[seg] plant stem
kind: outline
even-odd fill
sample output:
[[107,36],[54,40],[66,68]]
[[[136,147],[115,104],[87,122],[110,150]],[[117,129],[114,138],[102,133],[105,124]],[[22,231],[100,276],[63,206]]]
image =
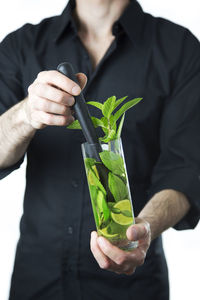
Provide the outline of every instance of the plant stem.
[[111,142],[109,140],[108,145],[108,150],[110,153],[111,149]]

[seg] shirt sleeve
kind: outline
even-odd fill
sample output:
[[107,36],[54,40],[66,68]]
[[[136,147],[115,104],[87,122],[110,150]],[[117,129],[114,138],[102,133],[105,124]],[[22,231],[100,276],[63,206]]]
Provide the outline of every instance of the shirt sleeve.
[[186,195],[190,203],[191,208],[187,215],[173,227],[179,230],[194,228],[198,223],[200,215],[200,42],[187,30],[186,35],[182,49],[181,58],[181,63],[176,73],[176,82],[173,87],[171,96],[166,100],[165,105],[161,119],[160,136],[160,155],[152,173],[150,193],[150,197],[161,190],[168,189],[174,189]]
[[[25,98],[22,82],[22,74],[21,70],[22,62],[22,56],[20,50],[20,30],[12,33],[7,36],[0,44],[0,104],[0,115],[5,112],[14,105]],[[24,155],[17,163],[10,167],[5,169],[0,169],[0,180],[6,176],[16,169],[19,168],[24,159]]]

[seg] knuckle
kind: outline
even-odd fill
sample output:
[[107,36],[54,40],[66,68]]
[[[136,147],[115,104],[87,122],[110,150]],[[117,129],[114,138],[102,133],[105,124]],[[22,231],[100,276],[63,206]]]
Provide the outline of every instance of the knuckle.
[[138,264],[139,266],[144,264],[145,258],[145,257],[146,256],[142,255],[138,258],[137,262],[137,266]]
[[45,117],[46,124],[51,125],[53,125],[53,119],[54,121],[53,115],[49,114],[48,113]]
[[28,88],[28,93],[31,94],[33,90],[33,84],[31,84]]
[[126,260],[124,256],[121,256],[117,258],[116,261],[117,264],[120,265],[124,264]]
[[67,118],[65,116],[61,116],[63,117],[60,117],[60,125],[64,125],[63,126],[67,124]]
[[37,79],[41,80],[39,79],[44,78],[45,75],[46,77],[47,71],[42,71],[38,73],[37,78]]
[[64,102],[64,93],[60,91],[57,96],[57,102],[62,103]]
[[38,108],[43,111],[49,111],[49,107],[50,105],[45,101],[37,101],[38,103]]
[[140,258],[138,262],[139,265],[143,265],[144,263],[144,258]]
[[65,115],[66,113],[67,115],[68,110],[66,109],[68,108],[63,105],[61,108],[61,114]]
[[53,76],[58,76],[56,75],[61,74],[57,71],[55,70],[51,70],[47,72],[50,74],[48,75]]

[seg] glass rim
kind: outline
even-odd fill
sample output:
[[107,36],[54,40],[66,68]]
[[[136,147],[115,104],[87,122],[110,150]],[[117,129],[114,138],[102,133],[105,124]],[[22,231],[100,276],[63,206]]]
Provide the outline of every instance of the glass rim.
[[[82,146],[87,145],[93,146],[94,145],[98,145],[98,143],[90,144],[86,141],[86,142],[81,143],[81,146],[84,145]],[[109,142],[112,142],[117,141],[122,142],[121,137],[120,138],[114,139],[110,141]],[[99,141],[100,144],[108,144],[108,142],[104,142],[103,141]]]

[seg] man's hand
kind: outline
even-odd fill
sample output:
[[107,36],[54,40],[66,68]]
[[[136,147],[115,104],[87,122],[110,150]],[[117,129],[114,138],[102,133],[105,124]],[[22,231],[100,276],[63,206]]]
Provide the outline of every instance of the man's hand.
[[143,264],[146,256],[147,251],[150,245],[151,239],[151,233],[149,223],[142,219],[136,218],[136,224],[129,227],[127,231],[127,238],[131,241],[138,241],[138,247],[130,251],[124,251],[113,245],[109,241],[102,237],[98,237],[97,232],[93,231],[91,234],[91,250],[96,260],[101,268],[107,270],[112,271],[118,274],[123,274],[130,275],[134,273],[136,268],[137,267]]
[[46,71],[39,73],[35,81],[29,86],[28,91],[28,96],[24,104],[25,115],[27,121],[33,128],[38,129],[44,128],[47,125],[53,125],[62,126],[70,124],[74,120],[71,109],[75,101],[73,96],[79,95],[81,91],[85,86],[87,81],[87,77],[83,73],[79,73],[76,75],[79,82],[80,86],[76,83],[57,71]]

